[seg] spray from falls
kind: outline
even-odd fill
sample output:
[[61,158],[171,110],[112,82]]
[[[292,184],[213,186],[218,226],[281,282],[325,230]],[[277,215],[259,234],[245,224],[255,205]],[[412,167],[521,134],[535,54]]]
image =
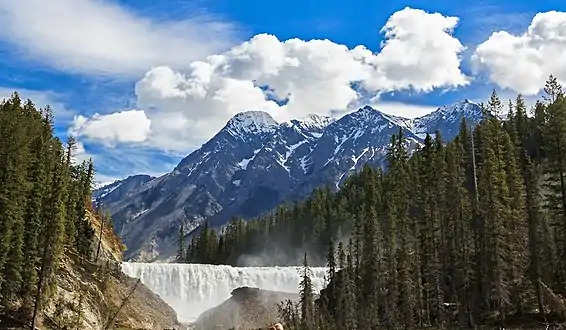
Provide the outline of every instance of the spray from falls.
[[[266,290],[294,293],[299,293],[300,273],[301,267],[234,267],[222,265],[184,264],[152,263],[136,263],[124,262],[121,267],[124,273],[135,278],[140,278],[142,283],[157,294],[175,310],[181,322],[190,322],[196,320],[200,314],[210,308],[217,306],[230,297],[232,290],[244,286],[254,287]],[[327,268],[313,268],[311,269],[314,291],[319,292],[323,287]]]

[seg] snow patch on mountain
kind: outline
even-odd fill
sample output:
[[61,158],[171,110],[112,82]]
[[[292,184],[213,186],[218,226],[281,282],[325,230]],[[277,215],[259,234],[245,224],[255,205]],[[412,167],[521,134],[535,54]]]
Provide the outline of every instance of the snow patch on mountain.
[[353,164],[350,170],[355,170],[357,164],[359,160],[369,149],[369,147],[365,148],[364,148],[362,152],[359,156],[352,156],[351,158],[353,162]]
[[244,170],[246,170],[248,166],[248,165],[256,156],[261,150],[262,149],[257,149],[253,151],[253,156],[249,157],[250,158],[245,158],[237,164],[238,166]]
[[286,148],[288,149],[286,153],[285,160],[286,161],[293,153],[296,149],[307,142],[306,140],[302,140]]
[[309,155],[307,155],[300,158],[300,165],[303,172],[304,173],[306,173],[308,169],[308,167],[312,162],[310,159]]
[[187,173],[187,177],[190,177],[196,169],[198,169],[201,164],[207,160],[208,160],[208,156],[212,153],[210,151],[206,151],[208,152],[205,152],[201,155],[199,160],[195,165],[191,167],[188,174]]
[[102,198],[106,196],[121,186],[121,182],[116,182],[114,183],[102,188],[102,191],[98,198]]

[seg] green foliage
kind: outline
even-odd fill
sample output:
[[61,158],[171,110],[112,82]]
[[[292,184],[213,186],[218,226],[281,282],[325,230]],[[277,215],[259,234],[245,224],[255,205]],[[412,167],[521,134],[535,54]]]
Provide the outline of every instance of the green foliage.
[[44,301],[49,288],[52,284],[51,274],[55,271],[59,259],[66,250],[74,250],[84,257],[89,258],[93,232],[85,212],[91,198],[91,187],[94,173],[92,162],[87,162],[75,165],[73,161],[73,153],[76,143],[73,139],[69,140],[66,147],[53,135],[53,115],[50,108],[36,109],[31,101],[22,102],[16,92],[12,97],[0,103],[0,307],[7,310],[19,309],[24,318],[31,318],[34,308],[40,300]]
[[314,325],[314,296],[312,280],[312,274],[308,262],[307,254],[305,252],[304,256],[303,267],[301,271],[301,277],[302,279],[299,285],[300,289],[300,299],[301,321],[301,325],[302,329],[312,329]]
[[181,226],[179,231],[179,235],[177,245],[178,243],[178,248],[176,258],[177,262],[183,262],[186,260],[185,237],[185,233],[184,226]]
[[[299,307],[290,303],[281,306],[282,318],[290,329],[301,329],[308,324],[309,329],[350,329],[472,327],[493,323],[503,328],[514,317],[536,316],[542,321],[560,314],[566,307],[555,297],[566,297],[566,98],[559,83],[552,75],[546,84],[544,100],[537,103],[529,112],[521,95],[509,104],[509,114],[506,120],[500,119],[505,109],[495,90],[483,108],[484,119],[472,130],[463,119],[459,136],[445,144],[439,134],[427,136],[422,147],[409,157],[402,132],[392,137],[386,158],[386,171],[367,167],[349,178],[337,193],[332,193],[329,188],[317,189],[304,202],[283,206],[260,218],[247,221],[235,219],[215,238],[207,224],[190,244],[187,262],[242,264],[243,256],[260,256],[263,265],[295,265],[301,263],[304,251],[308,251],[312,265],[329,265],[328,282],[311,312],[304,289],[309,280],[302,277],[303,300]],[[336,257],[334,243],[339,243]]]

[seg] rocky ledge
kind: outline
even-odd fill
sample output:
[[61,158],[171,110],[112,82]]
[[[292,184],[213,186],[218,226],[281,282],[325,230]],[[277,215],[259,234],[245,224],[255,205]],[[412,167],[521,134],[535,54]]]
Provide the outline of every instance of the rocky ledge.
[[264,290],[256,288],[245,287],[241,287],[232,291],[231,297],[219,305],[206,311],[190,326],[196,330],[213,329],[223,330],[234,329],[267,329],[275,323],[280,321],[279,318],[277,304],[290,299],[296,302],[299,298],[298,294]]

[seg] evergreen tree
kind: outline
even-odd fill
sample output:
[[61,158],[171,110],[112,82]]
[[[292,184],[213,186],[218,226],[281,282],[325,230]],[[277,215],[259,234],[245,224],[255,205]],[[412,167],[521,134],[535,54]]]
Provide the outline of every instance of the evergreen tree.
[[[546,85],[545,90],[549,104],[546,107],[546,122],[543,131],[543,140],[548,161],[547,170],[547,194],[546,198],[548,207],[553,219],[553,225],[556,229],[557,249],[559,256],[558,271],[558,283],[566,283],[566,98],[562,92],[562,88],[556,81],[554,77],[550,77]],[[554,288],[566,294],[566,289],[563,284]]]
[[[18,309],[24,321],[29,320],[35,325],[36,316],[41,312],[41,303],[48,298],[49,288],[53,286],[53,273],[66,251],[74,249],[74,242],[86,236],[80,234],[78,216],[86,214],[89,205],[85,202],[91,200],[90,189],[81,191],[82,183],[90,187],[92,176],[92,163],[90,175],[85,166],[72,164],[72,138],[67,149],[53,135],[53,113],[49,107],[38,110],[30,100],[23,102],[15,92],[12,97],[0,102],[0,300],[1,312],[11,313]],[[82,216],[84,233],[90,228],[90,221]],[[85,249],[76,251],[85,257],[90,251]]]
[[546,95],[542,98],[550,104],[554,103],[559,98],[563,96],[563,92],[562,87],[558,82],[556,77],[555,76],[551,74],[545,83],[544,91]]
[[75,237],[77,230],[76,226],[77,222],[76,206],[79,202],[81,198],[81,193],[80,186],[72,184],[79,180],[80,171],[80,167],[72,168],[72,161],[74,153],[77,148],[77,142],[73,137],[69,137],[67,144],[65,155],[65,162],[64,166],[69,169],[69,173],[70,177],[65,176],[68,185],[65,204],[66,203],[65,217],[66,221],[64,228],[65,228],[65,236],[64,240],[66,245],[70,247],[75,247]]
[[186,260],[185,249],[185,235],[184,226],[182,225],[179,230],[178,245],[177,254],[176,258],[177,262],[183,262]]
[[[32,140],[30,142],[30,163],[28,176],[30,185],[25,212],[24,221],[25,225],[24,238],[24,254],[22,270],[22,309],[24,315],[31,315],[37,280],[37,269],[40,261],[39,242],[42,221],[41,220],[43,206],[43,199],[48,190],[47,181],[48,173],[49,169],[46,165],[46,159],[48,156],[48,150],[52,136],[51,126],[49,120],[44,120],[39,112],[34,116],[37,117]],[[48,113],[49,109],[45,111]]]
[[473,230],[472,226],[471,196],[466,187],[467,182],[465,149],[461,139],[468,137],[464,133],[468,131],[464,122],[462,133],[447,147],[446,154],[447,178],[446,200],[447,222],[446,228],[448,233],[446,246],[450,253],[448,271],[451,277],[449,282],[455,295],[449,303],[456,301],[458,306],[456,323],[460,326],[473,326],[471,299],[471,294],[473,279],[471,267],[473,261],[471,258],[474,247],[472,240]]
[[27,193],[24,168],[27,161],[26,130],[26,119],[22,110],[22,103],[18,95],[14,94],[11,99],[4,101],[0,104],[0,135],[2,139],[2,147],[0,151],[0,269],[0,293],[1,297],[0,304],[7,306],[15,297],[21,283],[21,272],[23,260],[23,228],[22,224],[23,218],[23,210],[21,206]]
[[312,274],[308,263],[307,255],[305,252],[304,257],[303,266],[301,274],[300,291],[301,320],[301,328],[305,330],[313,328],[314,324],[314,297],[313,286],[311,278]]
[[[92,186],[94,175],[94,163],[90,160],[80,168],[83,170],[79,175],[80,179],[77,183],[78,188],[80,188],[80,193],[77,200],[76,200],[74,217],[76,222],[75,227],[76,228],[75,239],[76,249],[78,253],[88,259],[91,259],[95,232],[89,219],[86,211],[91,200]],[[99,217],[103,224],[105,217]],[[108,215],[106,218],[110,219]]]

